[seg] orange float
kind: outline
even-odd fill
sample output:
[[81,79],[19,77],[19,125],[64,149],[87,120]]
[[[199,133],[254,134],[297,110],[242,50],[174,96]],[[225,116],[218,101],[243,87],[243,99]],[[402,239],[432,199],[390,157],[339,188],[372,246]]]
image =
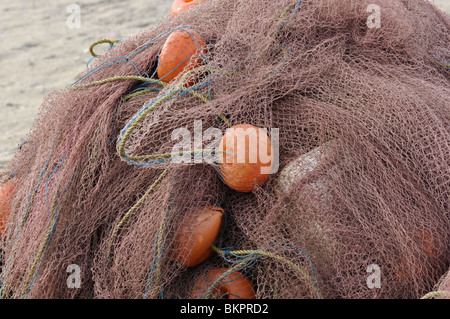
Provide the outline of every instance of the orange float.
[[10,214],[11,214],[11,202],[13,193],[15,188],[15,184],[11,181],[10,181],[0,186],[0,236],[5,237],[7,232],[7,226]]
[[212,246],[218,238],[223,224],[224,209],[218,207],[210,206],[198,210],[194,212],[188,223],[182,225],[176,238],[175,258],[179,263],[189,267],[193,267],[203,262],[210,257],[213,252]]
[[[256,293],[250,280],[240,272],[237,271],[225,276],[212,292],[214,297],[224,299],[256,299]],[[230,269],[224,268],[218,268],[210,271],[204,276],[197,279],[191,292],[191,299],[200,299],[206,294],[211,286]]]
[[202,3],[208,1],[206,0],[175,0],[172,5],[171,10],[171,16],[174,17],[180,13],[185,11],[191,7]]
[[273,162],[273,149],[269,138],[263,129],[247,124],[239,124],[228,129],[222,139],[217,150],[224,152],[219,153],[219,172],[222,179],[230,188],[242,192],[250,192],[267,181]]
[[[206,52],[206,42],[204,38],[193,30],[186,31],[184,30],[177,30],[172,32],[165,42],[160,53],[158,69],[157,70],[158,78],[162,81],[166,83],[170,82],[179,75],[185,72],[195,69],[203,64],[203,58],[200,56]],[[193,82],[189,82],[188,86],[193,85]]]

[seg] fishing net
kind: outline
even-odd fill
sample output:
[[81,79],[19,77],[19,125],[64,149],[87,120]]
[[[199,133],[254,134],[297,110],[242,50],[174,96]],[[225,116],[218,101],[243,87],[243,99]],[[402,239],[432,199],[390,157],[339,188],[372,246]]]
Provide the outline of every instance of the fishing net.
[[[377,0],[381,13],[381,28],[368,28],[369,1],[293,0],[265,1],[210,0],[125,40],[111,41],[109,51],[93,59],[71,87],[49,94],[45,100],[31,130],[7,166],[1,182],[14,181],[16,186],[10,204],[11,212],[6,234],[2,239],[1,295],[5,298],[229,298],[214,291],[230,274],[239,272],[251,281],[257,298],[417,298],[430,291],[450,266],[449,174],[450,160],[449,102],[450,18],[431,4],[421,0]],[[267,129],[278,160],[276,170],[263,185],[250,192],[237,192],[223,183],[207,131],[211,127],[223,133],[231,126],[244,123]],[[192,212],[214,205],[224,210],[224,224],[210,258],[196,267],[186,267],[174,258],[179,230],[192,219]],[[203,62],[167,83],[157,77],[159,55],[166,39],[176,31],[204,37],[206,49],[196,51]],[[228,269],[219,280],[208,282],[203,294],[194,288],[211,269]],[[181,138],[173,132],[180,127],[191,133],[188,144],[192,146],[174,154],[173,150]],[[75,288],[69,286],[70,265],[79,265],[81,284]],[[203,139],[194,139],[197,131],[203,132]],[[380,277],[378,286],[375,279],[377,265]]]
[[432,298],[439,299],[450,299],[450,271],[449,269],[441,278],[437,283],[435,286],[435,291],[432,291],[423,296],[422,299],[428,299]]

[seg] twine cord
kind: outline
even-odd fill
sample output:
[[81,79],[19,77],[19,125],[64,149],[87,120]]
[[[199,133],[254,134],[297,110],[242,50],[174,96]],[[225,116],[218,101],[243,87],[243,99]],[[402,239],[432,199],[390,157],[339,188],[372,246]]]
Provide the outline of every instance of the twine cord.
[[[218,255],[223,256],[227,253],[237,256],[245,256],[244,260],[233,267],[221,277],[225,277],[231,273],[235,271],[236,266],[242,266],[243,262],[247,262],[252,258],[249,256],[255,256],[268,257],[276,260],[286,264],[291,268],[297,272],[308,281],[312,289],[316,290],[318,298],[321,299],[320,293],[315,285],[313,280],[309,274],[305,270],[288,259],[277,254],[261,250],[236,250],[227,252],[218,248],[213,245],[212,248]],[[205,296],[211,296],[211,291],[220,283],[220,279],[219,282],[217,282],[210,288],[208,294]]]
[[116,226],[111,236],[108,246],[106,255],[108,259],[109,258],[111,253],[111,248],[115,238],[120,230],[126,222],[136,209],[138,209],[144,202],[147,197],[151,194],[164,178],[167,174],[169,172],[170,166],[169,166],[161,173],[155,181],[149,188],[144,195],[140,198],[136,204],[132,206]]
[[94,48],[98,45],[101,44],[106,43],[110,44],[110,47],[113,47],[115,44],[120,42],[120,39],[110,39],[104,38],[106,39],[102,39],[98,40],[91,44],[91,45],[89,48],[89,52],[91,53],[92,57],[97,57],[98,55],[94,52]]
[[434,291],[430,292],[421,297],[420,299],[431,299],[437,297],[441,297],[446,296],[446,293],[443,291]]

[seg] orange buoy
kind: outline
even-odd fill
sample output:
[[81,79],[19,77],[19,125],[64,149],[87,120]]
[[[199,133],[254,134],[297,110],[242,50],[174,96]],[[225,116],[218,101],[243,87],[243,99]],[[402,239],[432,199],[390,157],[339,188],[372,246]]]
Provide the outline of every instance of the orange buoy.
[[218,207],[210,206],[195,211],[190,218],[188,223],[182,225],[176,238],[176,242],[175,257],[178,262],[189,267],[193,267],[203,262],[210,257],[213,252],[212,246],[218,238],[223,224],[224,209]]
[[[236,271],[223,278],[221,281],[212,292],[214,297],[224,299],[256,299],[256,293],[250,280],[240,272]],[[228,269],[226,268],[218,268],[212,270],[205,275],[197,279],[191,292],[191,299],[199,299],[205,296],[213,284],[220,278],[221,278]]]
[[11,202],[13,193],[15,188],[15,184],[11,181],[10,181],[0,186],[0,236],[5,237],[7,232],[7,226],[10,214],[11,214]]
[[240,124],[232,127],[227,130],[220,143],[218,150],[225,153],[218,154],[219,158],[219,173],[225,183],[232,189],[242,192],[249,192],[260,186],[268,179],[273,163],[273,149],[269,138],[263,129],[247,124]]
[[175,0],[172,5],[171,10],[171,16],[174,17],[180,13],[185,11],[191,7],[195,5],[197,5],[207,1],[208,0]]
[[[206,42],[203,37],[193,30],[176,30],[167,38],[161,50],[157,72],[159,79],[165,83],[169,83],[180,74],[195,69],[203,64],[203,58],[200,56],[206,52]],[[187,84],[188,86],[193,85],[193,81]]]

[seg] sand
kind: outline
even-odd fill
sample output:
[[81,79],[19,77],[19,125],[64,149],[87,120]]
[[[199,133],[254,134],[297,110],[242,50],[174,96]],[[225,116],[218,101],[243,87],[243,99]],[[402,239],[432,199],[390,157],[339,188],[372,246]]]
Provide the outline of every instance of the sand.
[[[67,87],[75,81],[77,76],[85,67],[91,56],[88,49],[91,43],[102,38],[119,38],[124,39],[137,33],[141,30],[157,23],[163,18],[169,18],[172,0],[76,0],[45,0],[0,1],[0,96],[0,167],[4,165],[12,156],[25,135],[31,127],[44,98],[49,92]],[[73,28],[76,21],[72,18],[73,11],[67,11],[68,6],[75,3],[80,7],[80,28]],[[95,48],[98,53],[107,50],[108,44]]]
[[[158,23],[169,16],[172,0],[48,0],[16,0],[0,2],[0,97],[0,169],[10,159],[30,128],[44,98],[49,92],[67,87],[75,81],[76,77],[85,67],[91,56],[88,49],[91,43],[102,38],[119,38],[124,39],[137,33],[142,29]],[[80,9],[80,27],[76,28],[76,21],[72,17],[73,11],[67,12],[69,6],[76,3]],[[435,4],[450,14],[450,0],[434,0]],[[108,47],[106,46],[95,48],[100,53]]]

